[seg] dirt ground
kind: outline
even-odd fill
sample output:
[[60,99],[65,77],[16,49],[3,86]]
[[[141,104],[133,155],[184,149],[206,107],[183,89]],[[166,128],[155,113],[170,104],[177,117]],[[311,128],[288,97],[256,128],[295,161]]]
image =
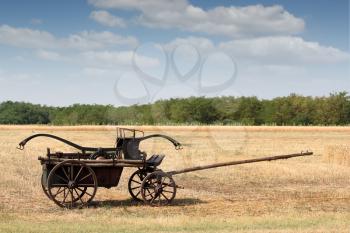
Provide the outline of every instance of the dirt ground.
[[234,166],[190,173],[174,176],[176,183],[185,188],[178,190],[176,198],[172,205],[164,207],[151,207],[132,201],[127,190],[127,181],[134,169],[128,168],[124,170],[118,187],[107,189],[100,188],[91,206],[80,210],[62,210],[44,195],[40,186],[41,167],[37,157],[46,153],[46,148],[50,147],[52,151],[71,151],[72,149],[61,143],[46,138],[34,140],[22,151],[16,149],[18,142],[34,133],[51,133],[68,139],[82,145],[101,147],[114,145],[116,133],[115,127],[109,126],[64,127],[30,126],[0,126],[0,232],[150,232],[345,232],[350,233],[350,168],[345,161],[350,161],[350,154],[343,152],[342,162],[338,163],[333,154],[350,144],[350,127],[195,127],[139,127],[148,133],[164,133],[175,138],[184,144],[184,150],[177,151],[166,141],[158,139],[143,142],[140,148],[150,155],[164,153],[166,157],[160,167],[165,171],[212,163],[292,153],[309,150],[314,152],[314,156],[295,158],[287,160]]

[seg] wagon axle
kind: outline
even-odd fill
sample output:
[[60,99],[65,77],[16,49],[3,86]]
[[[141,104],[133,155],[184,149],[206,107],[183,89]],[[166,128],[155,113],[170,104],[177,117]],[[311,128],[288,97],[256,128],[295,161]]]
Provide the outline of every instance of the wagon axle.
[[46,134],[36,134],[29,137],[20,142],[18,148],[23,150],[26,144],[31,140],[38,137],[48,137],[60,141],[73,147],[81,151],[77,153],[60,153],[62,152],[51,153],[49,149],[46,156],[38,158],[41,163],[43,170],[41,178],[41,183],[45,195],[57,205],[64,208],[80,208],[89,205],[95,196],[98,187],[110,188],[118,185],[122,172],[125,167],[138,168],[130,177],[128,183],[128,190],[131,196],[134,200],[141,201],[153,206],[160,206],[170,204],[176,196],[177,188],[183,188],[175,184],[173,177],[174,175],[226,166],[230,166],[242,164],[285,159],[296,157],[313,155],[313,152],[303,152],[295,154],[283,155],[254,159],[212,164],[204,166],[200,166],[167,172],[161,171],[158,167],[164,159],[165,155],[153,155],[148,159],[146,153],[139,150],[139,145],[141,141],[153,138],[162,138],[168,140],[174,145],[175,149],[182,149],[181,143],[168,136],[160,134],[154,134],[145,136],[143,132],[132,129],[118,128],[115,147],[111,148],[106,148],[84,147],[54,135]]
[[68,183],[68,185],[67,185],[69,189],[77,188],[75,187],[77,186],[75,181],[71,181],[71,179]]

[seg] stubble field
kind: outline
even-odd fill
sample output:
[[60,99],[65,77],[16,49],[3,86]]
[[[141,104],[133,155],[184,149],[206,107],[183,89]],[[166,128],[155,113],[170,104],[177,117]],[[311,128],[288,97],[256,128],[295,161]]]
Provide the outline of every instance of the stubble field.
[[235,166],[191,173],[175,176],[176,183],[186,188],[179,190],[173,205],[164,207],[151,207],[131,201],[127,189],[127,181],[134,169],[125,169],[118,187],[109,189],[99,189],[91,207],[78,210],[63,210],[50,201],[42,192],[40,183],[41,167],[37,159],[38,155],[45,155],[47,146],[53,151],[69,152],[71,148],[58,142],[48,139],[37,139],[29,143],[23,152],[16,149],[18,142],[34,133],[51,133],[68,139],[82,145],[101,147],[114,145],[116,132],[114,127],[72,127],[0,126],[0,232],[216,232],[350,232],[350,127],[186,127],[139,127],[149,133],[165,133],[185,144],[184,149],[177,152],[170,143],[160,139],[145,141],[140,147],[150,155],[154,153],[162,153],[166,155],[161,167],[165,171],[219,162],[299,152],[303,150],[313,151],[315,155],[287,160]]

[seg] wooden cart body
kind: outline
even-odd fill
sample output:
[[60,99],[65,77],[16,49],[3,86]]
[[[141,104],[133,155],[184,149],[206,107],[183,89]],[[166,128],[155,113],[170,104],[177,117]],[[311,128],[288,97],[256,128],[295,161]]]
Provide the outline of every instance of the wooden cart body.
[[[155,134],[144,136],[144,132],[131,129],[118,129],[117,134],[116,146],[112,148],[104,148],[84,147],[54,135],[46,134],[39,134],[33,135],[20,142],[18,148],[23,150],[27,142],[37,137],[43,136],[55,139],[65,143],[81,151],[77,153],[60,153],[62,152],[51,153],[49,149],[46,156],[38,158],[42,166],[43,171],[41,180],[42,188],[47,197],[63,208],[79,208],[88,205],[93,199],[96,193],[98,187],[109,188],[118,186],[124,168],[129,166],[137,169],[130,177],[128,183],[128,189],[131,196],[134,200],[143,201],[150,205],[165,205],[170,203],[175,198],[177,186],[173,178],[174,175],[190,172],[228,166],[266,161],[270,161],[312,155],[312,152],[303,152],[295,154],[283,155],[254,159],[235,161],[207,165],[166,172],[161,171],[157,168],[162,162],[165,156],[163,155],[153,155],[148,159],[146,153],[139,150],[139,146],[141,141],[151,138],[158,137],[164,138],[174,144],[176,150],[182,148],[180,143],[167,135]],[[136,137],[136,132],[142,132],[142,137]],[[132,136],[126,136],[125,132],[131,132]]]
[[[107,166],[103,164],[90,164],[89,166],[91,167],[95,174],[97,178],[98,187],[108,188],[115,187],[119,184],[119,182],[123,169],[123,167],[119,166]],[[46,161],[43,161],[42,167],[43,173],[43,183],[47,185],[48,177],[49,175],[52,170],[58,163],[54,163]],[[93,178],[89,177],[84,180],[83,180],[81,184],[87,185],[92,183],[92,179]],[[56,184],[60,184],[64,185],[64,182],[58,178],[55,178],[53,182]],[[63,171],[59,171],[58,175],[64,177],[64,173]],[[88,172],[84,171],[83,171],[81,175],[86,177],[87,173]],[[70,168],[67,164],[66,169]]]
[[[90,167],[94,172],[96,176],[98,183],[98,187],[110,188],[118,185],[124,167],[140,168],[146,170],[154,170],[160,165],[162,161],[165,156],[161,155],[152,155],[149,159],[145,160],[137,160],[115,159],[97,160],[81,159],[82,155],[80,154],[69,153],[65,154],[60,153],[59,157],[55,154],[49,154],[45,157],[40,157],[38,158],[42,165],[43,177],[43,183],[47,185],[47,180],[50,173],[55,166],[65,161],[68,161],[73,159],[85,164]],[[58,184],[63,183],[63,181],[57,178],[54,182]],[[91,178],[83,181],[83,184],[91,183]],[[58,172],[58,175],[65,177],[64,176],[63,170]],[[69,165],[64,166],[69,170]],[[81,176],[87,175],[82,173]]]

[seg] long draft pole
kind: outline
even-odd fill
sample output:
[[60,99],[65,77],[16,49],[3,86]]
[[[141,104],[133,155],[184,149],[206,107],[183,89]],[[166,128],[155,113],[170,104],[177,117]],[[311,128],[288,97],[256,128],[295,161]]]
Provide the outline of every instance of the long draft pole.
[[313,155],[313,152],[301,152],[301,153],[282,155],[253,159],[236,161],[226,162],[213,164],[209,165],[192,167],[193,168],[186,168],[184,169],[167,172],[170,175],[174,175],[179,174],[196,171],[210,169],[220,167],[236,165],[243,164],[260,162],[265,161],[269,161],[287,159],[291,158],[296,157],[306,156]]

